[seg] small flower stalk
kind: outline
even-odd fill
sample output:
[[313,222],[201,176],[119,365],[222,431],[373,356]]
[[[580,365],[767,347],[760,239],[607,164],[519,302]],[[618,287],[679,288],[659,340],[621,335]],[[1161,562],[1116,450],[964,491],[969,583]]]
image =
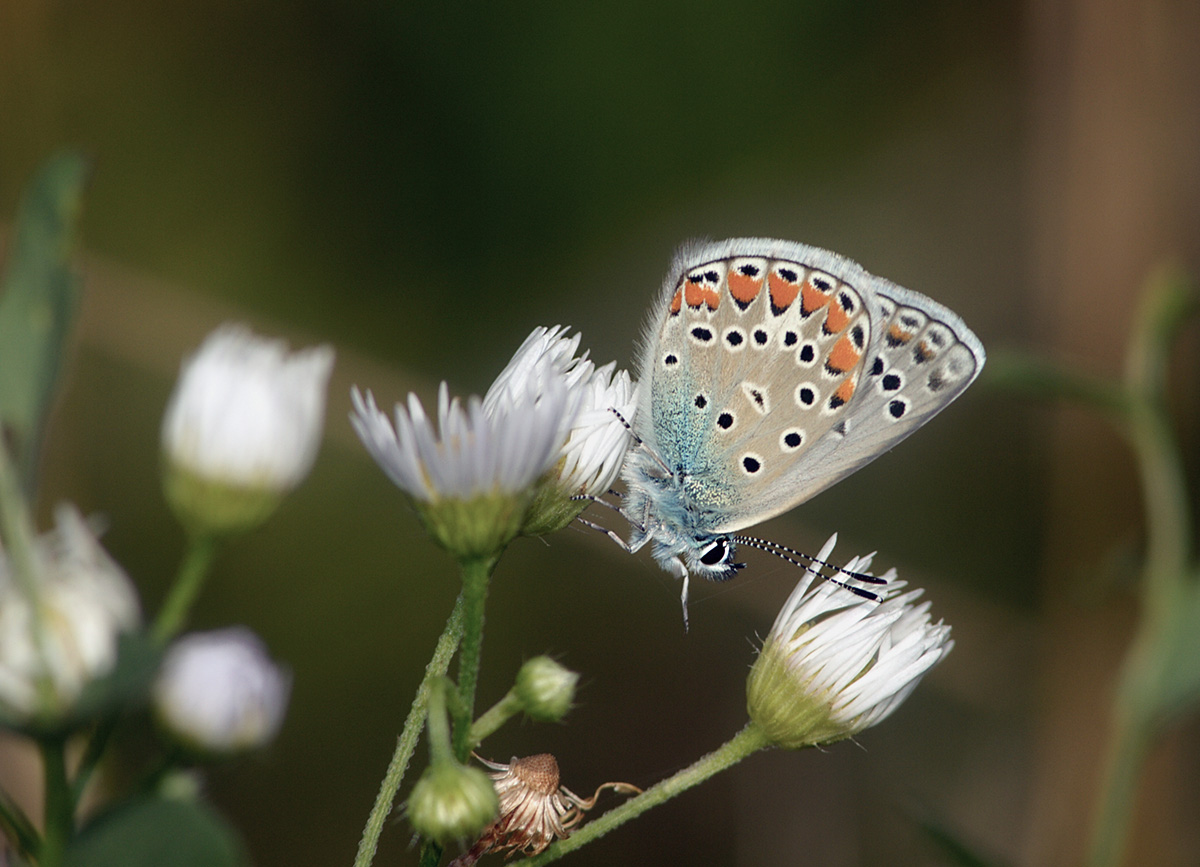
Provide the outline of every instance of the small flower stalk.
[[109,673],[117,661],[120,634],[136,630],[141,618],[136,592],[122,568],[106,553],[85,520],[73,506],[60,506],[56,513],[56,528],[37,539],[33,551],[33,581],[26,588],[13,572],[13,564],[0,549],[0,715],[8,724],[52,723],[69,714],[87,684]]
[[469,867],[486,853],[506,851],[511,854],[535,855],[545,850],[553,841],[566,838],[592,808],[603,790],[611,789],[620,794],[638,794],[642,790],[628,783],[606,783],[597,788],[591,798],[582,798],[560,784],[560,772],[555,757],[549,753],[522,758],[513,757],[509,764],[496,763],[479,758],[491,771],[490,776],[499,799],[499,816],[481,835],[469,852],[452,863],[451,867]]
[[296,487],[308,473],[315,459],[323,428],[327,384],[335,356],[327,345],[289,353],[282,341],[262,339],[240,325],[225,325],[215,330],[186,362],[163,419],[162,442],[165,466],[164,485],[169,502],[188,528],[197,533],[222,534],[254,528],[272,513],[284,495]]
[[[906,583],[896,580],[894,569],[882,576],[889,582],[882,602],[862,599],[820,576],[810,567],[784,605],[750,674],[747,692],[749,715],[771,744],[790,749],[831,743],[854,735],[886,718],[906,699],[924,675],[953,648],[949,625],[931,623],[928,601],[914,605],[922,590],[898,592]],[[843,571],[868,574],[872,555],[848,561]],[[837,539],[835,534],[820,552],[817,559],[827,561]]]
[[567,327],[535,328],[488,390],[483,402],[486,411],[512,401],[524,383],[532,383],[539,391],[557,382],[580,398],[578,414],[563,437],[555,463],[539,479],[537,492],[520,531],[529,536],[543,535],[566,527],[588,506],[587,499],[605,494],[618,476],[631,439],[622,418],[631,422],[636,405],[636,389],[627,371],[616,369],[615,361],[598,368],[584,355],[576,356],[581,336],[566,337]]
[[216,631],[189,634],[177,640],[167,652],[153,691],[153,703],[157,718],[164,729],[192,752],[210,755],[229,755],[263,747],[276,736],[285,715],[290,689],[290,676],[271,660],[262,641],[248,629],[235,627]]

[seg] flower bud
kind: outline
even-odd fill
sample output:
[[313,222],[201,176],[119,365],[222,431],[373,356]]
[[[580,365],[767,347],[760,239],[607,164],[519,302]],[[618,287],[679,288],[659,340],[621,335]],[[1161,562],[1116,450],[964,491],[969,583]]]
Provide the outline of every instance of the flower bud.
[[513,691],[521,704],[523,712],[532,719],[543,722],[555,722],[561,720],[572,707],[575,690],[579,675],[562,666],[548,656],[540,656],[526,662],[518,673]]
[[290,678],[270,659],[262,642],[248,629],[236,627],[217,631],[185,635],[168,650],[153,691],[155,711],[162,726],[186,746],[201,753],[228,754],[261,747],[274,738],[283,720],[290,690]]
[[262,522],[276,508],[282,496],[298,485],[311,469],[322,435],[326,386],[333,364],[333,351],[325,345],[288,355],[283,342],[259,338],[243,327],[226,325],[213,332],[185,364],[163,419],[162,442],[165,461],[164,484],[168,499],[182,521],[196,531],[222,533],[248,529]]
[[489,776],[478,768],[462,766],[452,761],[441,761],[429,766],[414,787],[407,804],[407,813],[412,826],[419,834],[443,844],[476,838],[497,816],[499,807],[498,799]]

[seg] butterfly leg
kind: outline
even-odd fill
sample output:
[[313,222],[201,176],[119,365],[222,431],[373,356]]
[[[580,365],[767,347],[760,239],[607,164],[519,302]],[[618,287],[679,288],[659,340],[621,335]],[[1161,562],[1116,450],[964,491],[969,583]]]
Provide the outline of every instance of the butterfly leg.
[[593,522],[582,517],[577,517],[576,521],[591,529],[603,533],[629,554],[633,551],[627,542],[614,531]]

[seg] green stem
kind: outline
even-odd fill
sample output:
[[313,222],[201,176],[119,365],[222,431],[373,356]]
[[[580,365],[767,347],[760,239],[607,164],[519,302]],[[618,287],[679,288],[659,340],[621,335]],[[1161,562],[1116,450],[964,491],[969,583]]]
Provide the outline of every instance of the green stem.
[[1137,462],[1146,517],[1147,551],[1141,590],[1141,613],[1136,633],[1124,661],[1111,714],[1111,731],[1105,750],[1102,781],[1095,810],[1087,863],[1093,867],[1114,867],[1122,862],[1142,766],[1157,736],[1159,703],[1189,585],[1187,574],[1191,551],[1191,517],[1182,461],[1172,428],[1166,401],[1168,360],[1174,335],[1194,302],[1185,282],[1171,276],[1160,278],[1147,294],[1130,349],[1126,372],[1129,413],[1125,430]]
[[552,845],[542,853],[520,863],[532,867],[549,863],[607,833],[650,809],[703,782],[752,754],[770,745],[761,729],[752,722],[728,742],[688,767],[580,828],[569,837]]
[[461,762],[466,762],[470,752],[470,730],[474,712],[475,696],[480,666],[485,610],[489,581],[497,563],[498,557],[462,561],[464,612],[462,649],[459,659],[459,674],[458,683],[461,702],[454,715],[454,746],[456,758]]
[[118,722],[117,717],[113,716],[101,720],[89,738],[72,785],[72,796],[77,804],[80,801],[95,769],[98,765],[109,740],[116,728]]
[[521,711],[522,707],[521,700],[516,696],[515,690],[511,690],[503,698],[480,716],[471,726],[468,739],[470,749],[474,749],[485,739],[497,730],[512,717]]
[[1082,373],[1052,362],[1013,353],[998,352],[990,354],[985,374],[990,384],[1039,399],[1065,400],[1092,406],[1119,419],[1127,410],[1125,393],[1118,384],[1098,376]]
[[66,848],[74,832],[74,802],[71,796],[71,788],[67,775],[65,756],[65,741],[58,738],[43,740],[41,744],[45,785],[44,804],[44,838],[37,858],[39,867],[57,867],[62,863]]
[[363,832],[353,867],[369,867],[374,858],[382,829],[392,809],[396,795],[415,749],[425,719],[431,685],[437,679],[445,676],[462,637],[464,600],[460,593],[420,684]]
[[216,538],[208,534],[191,534],[189,538],[188,547],[178,574],[152,628],[152,638],[158,646],[164,645],[180,631],[209,571],[217,546]]
[[445,849],[438,843],[431,839],[426,839],[423,844],[418,863],[419,867],[437,867],[441,859]]

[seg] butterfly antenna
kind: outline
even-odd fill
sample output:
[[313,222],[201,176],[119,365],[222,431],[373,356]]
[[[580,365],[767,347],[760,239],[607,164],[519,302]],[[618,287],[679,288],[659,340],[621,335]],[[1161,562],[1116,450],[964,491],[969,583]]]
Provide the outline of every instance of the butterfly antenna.
[[731,541],[770,553],[794,565],[804,568],[809,568],[814,565],[834,570],[833,577],[816,571],[823,579],[843,588],[860,597],[882,603],[881,595],[847,583],[838,579],[836,574],[843,574],[850,578],[874,585],[884,585],[888,583],[885,578],[848,570],[836,565],[775,542],[748,536],[734,536]]
[[636,434],[632,427],[624,417],[617,409],[610,407],[609,411],[615,415],[625,428],[634,441],[636,446],[645,450],[669,477],[673,477],[674,473],[657,453],[647,445],[641,437]]

